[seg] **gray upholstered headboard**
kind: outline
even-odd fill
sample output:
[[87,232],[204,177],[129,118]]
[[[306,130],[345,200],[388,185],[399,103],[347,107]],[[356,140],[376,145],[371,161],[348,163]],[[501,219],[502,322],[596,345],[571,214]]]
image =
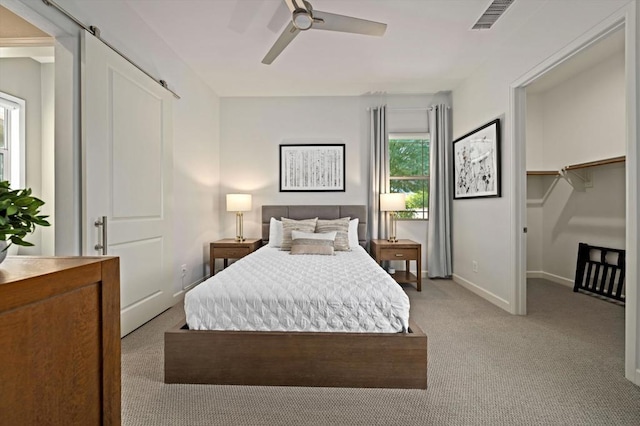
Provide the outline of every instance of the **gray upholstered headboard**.
[[269,239],[269,226],[271,217],[278,219],[284,217],[297,220],[317,217],[325,220],[349,217],[352,219],[358,218],[358,238],[361,245],[366,246],[367,240],[367,207],[363,205],[315,205],[265,206],[262,206],[262,239],[266,245]]

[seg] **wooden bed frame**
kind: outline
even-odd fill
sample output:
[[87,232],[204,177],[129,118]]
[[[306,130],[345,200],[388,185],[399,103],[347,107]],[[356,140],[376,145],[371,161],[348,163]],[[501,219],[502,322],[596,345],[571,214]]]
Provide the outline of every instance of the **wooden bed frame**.
[[[415,323],[410,322],[409,333],[342,333],[320,332],[266,332],[190,330],[183,322],[165,332],[165,383],[307,386],[427,389],[427,336]],[[343,217],[359,218],[359,239],[361,244],[366,244],[366,206],[262,206],[262,238],[267,242],[269,233],[268,225],[271,217],[286,217],[301,219],[317,216],[321,219],[333,219]]]

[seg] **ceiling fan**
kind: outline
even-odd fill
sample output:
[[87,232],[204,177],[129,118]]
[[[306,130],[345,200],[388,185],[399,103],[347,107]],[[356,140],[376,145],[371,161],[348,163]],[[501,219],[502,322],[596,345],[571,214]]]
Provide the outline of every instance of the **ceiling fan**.
[[313,10],[312,6],[307,0],[284,0],[292,14],[291,21],[284,30],[262,61],[263,64],[271,64],[278,56],[300,32],[312,29],[326,30],[376,36],[382,36],[386,30],[387,24],[351,17]]

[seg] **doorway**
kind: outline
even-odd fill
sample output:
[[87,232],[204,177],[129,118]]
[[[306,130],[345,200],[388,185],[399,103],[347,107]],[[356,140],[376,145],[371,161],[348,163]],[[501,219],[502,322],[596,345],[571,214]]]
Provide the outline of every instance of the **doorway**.
[[55,99],[55,59],[54,38],[4,7],[0,6],[0,20],[3,24],[0,33],[0,114],[2,119],[1,168],[1,179],[10,181],[11,189],[31,188],[35,196],[46,202],[41,208],[41,214],[49,216],[51,227],[37,227],[34,233],[28,236],[25,240],[35,245],[31,247],[20,247],[13,244],[9,249],[9,255],[55,255],[55,167],[54,163]]
[[625,343],[625,377],[635,383],[640,385],[640,376],[636,370],[637,314],[637,231],[637,186],[636,173],[637,169],[636,108],[636,64],[633,59],[637,48],[635,37],[635,8],[629,7],[612,16],[589,32],[580,37],[543,63],[512,84],[511,95],[513,115],[512,135],[514,143],[513,161],[516,166],[513,185],[514,193],[514,269],[514,313],[526,315],[527,291],[526,278],[527,252],[526,165],[525,142],[527,134],[526,123],[527,87],[539,78],[585,49],[605,39],[617,31],[624,32],[625,50],[624,79],[625,95],[625,138],[624,142],[626,159],[626,165],[624,173],[626,190],[625,199],[625,247],[627,251],[626,281],[628,298],[626,302],[624,339]]
[[572,288],[575,276],[578,244],[582,242],[594,246],[624,249],[626,224],[625,211],[625,156],[626,150],[625,119],[625,84],[624,31],[619,29],[585,49],[526,86],[527,235],[527,278],[543,279]]

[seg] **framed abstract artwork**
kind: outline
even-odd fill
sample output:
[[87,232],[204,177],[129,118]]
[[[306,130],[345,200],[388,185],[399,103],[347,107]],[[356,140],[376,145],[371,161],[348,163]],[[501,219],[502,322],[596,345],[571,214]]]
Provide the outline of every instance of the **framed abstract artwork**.
[[496,119],[455,140],[453,146],[454,199],[486,197],[501,197],[501,189],[500,124],[500,119]]
[[345,144],[280,144],[280,192],[322,192],[326,191],[345,192]]

